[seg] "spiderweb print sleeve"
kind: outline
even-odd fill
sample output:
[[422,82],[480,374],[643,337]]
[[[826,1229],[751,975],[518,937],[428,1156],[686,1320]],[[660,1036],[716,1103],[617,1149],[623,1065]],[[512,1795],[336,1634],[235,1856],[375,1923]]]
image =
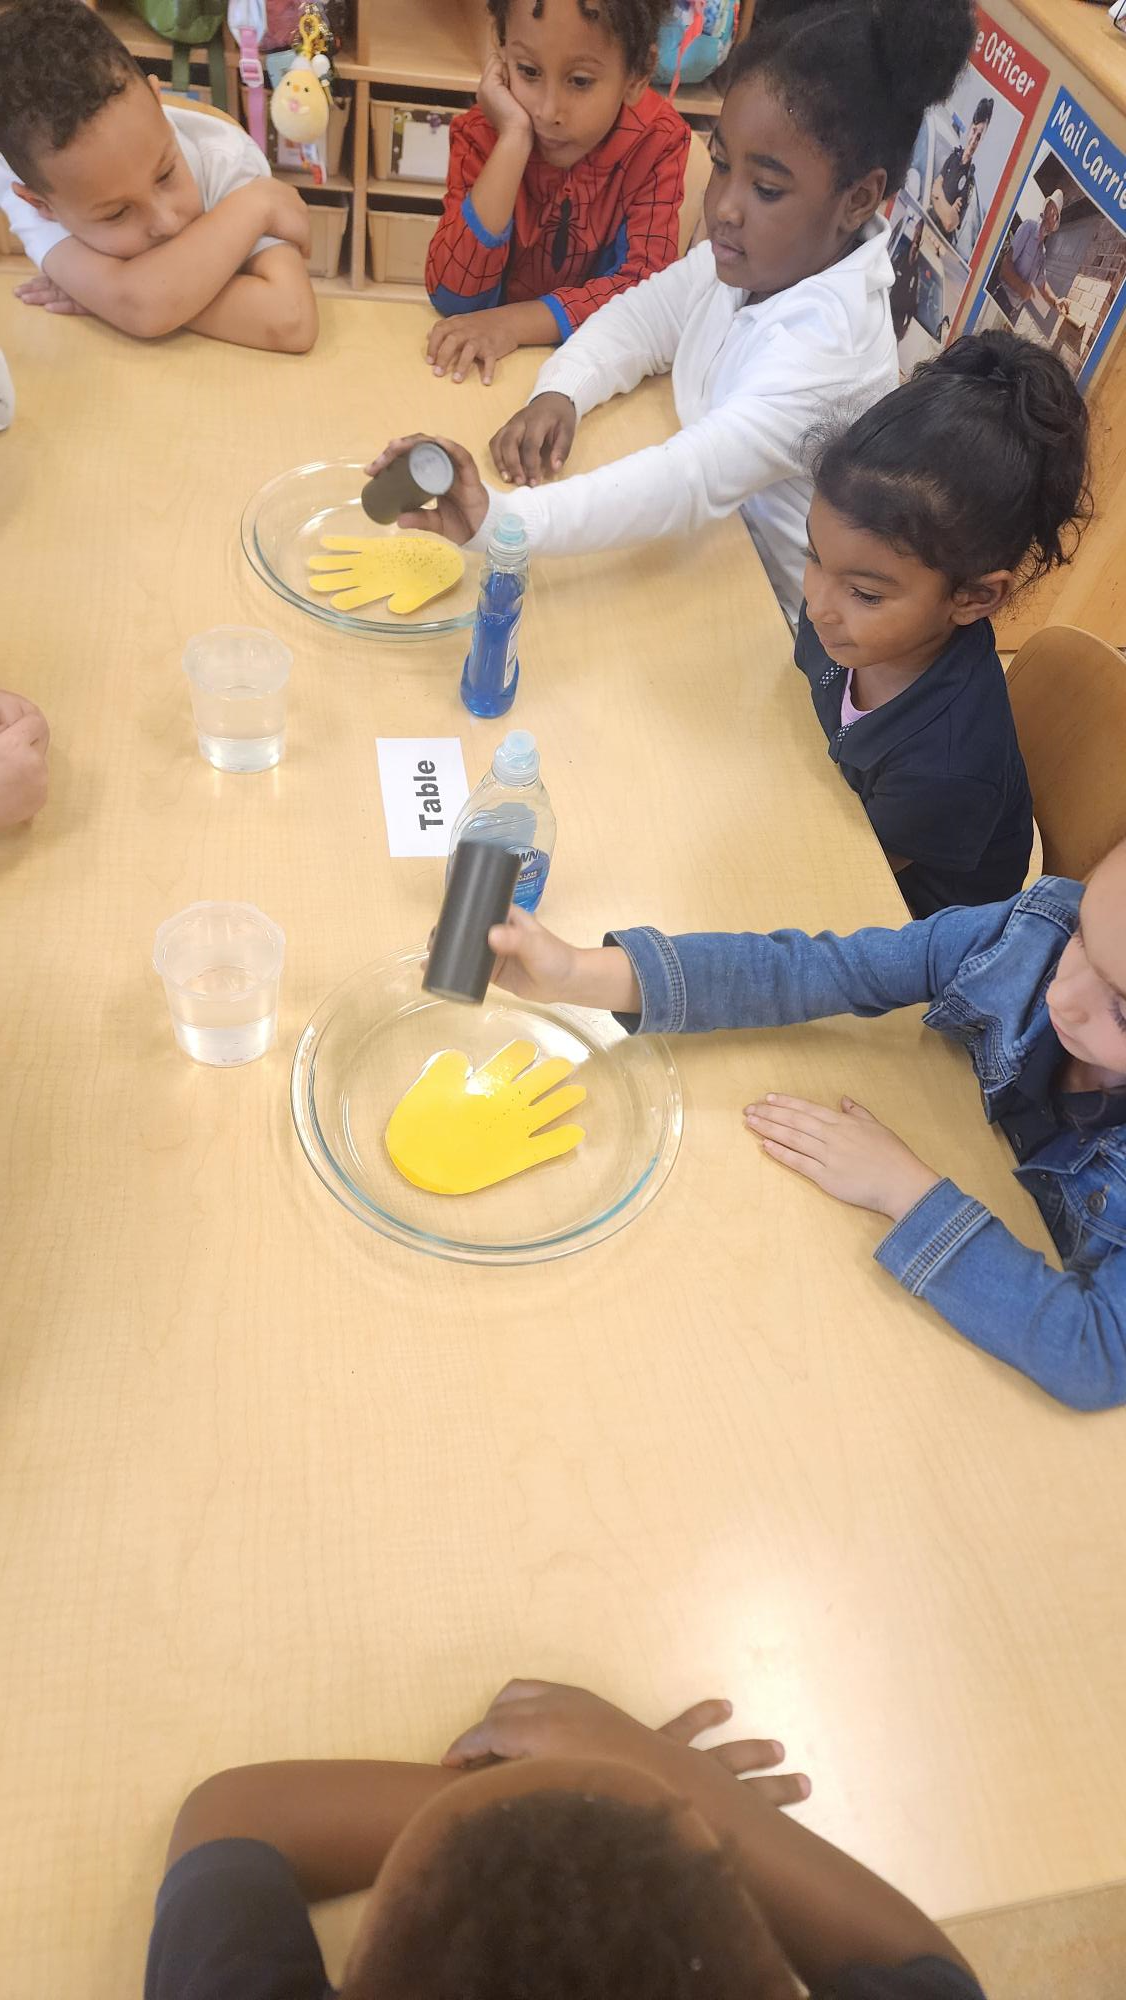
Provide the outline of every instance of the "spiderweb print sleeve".
[[484,229],[472,206],[472,189],[488,156],[464,121],[455,118],[451,126],[450,162],[442,216],[429,246],[426,268],[426,287],[435,309],[448,316],[490,308],[500,302],[512,231],[511,223],[499,237]]

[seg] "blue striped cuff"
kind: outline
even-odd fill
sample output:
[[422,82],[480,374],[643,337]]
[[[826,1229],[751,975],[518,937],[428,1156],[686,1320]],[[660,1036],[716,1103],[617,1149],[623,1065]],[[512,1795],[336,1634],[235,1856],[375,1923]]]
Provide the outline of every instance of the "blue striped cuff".
[[481,220],[474,206],[471,193],[467,193],[463,200],[462,213],[464,219],[474,235],[481,244],[490,249],[500,248],[507,244],[512,235],[513,223],[511,217],[503,233],[496,234],[486,228]]

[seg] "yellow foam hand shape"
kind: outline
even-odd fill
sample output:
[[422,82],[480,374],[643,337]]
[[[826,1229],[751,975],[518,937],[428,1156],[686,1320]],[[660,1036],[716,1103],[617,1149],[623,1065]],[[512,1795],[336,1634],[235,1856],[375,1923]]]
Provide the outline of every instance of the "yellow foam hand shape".
[[410,613],[452,588],[464,575],[464,557],[450,544],[430,534],[405,534],[376,537],[322,536],[321,547],[336,553],[324,556],[313,555],[308,558],[310,590],[330,595],[335,610],[351,611],[386,598],[389,610],[398,615]]
[[583,1086],[560,1087],[573,1066],[561,1058],[537,1061],[538,1051],[531,1041],[514,1040],[474,1072],[465,1054],[451,1049],[436,1055],[397,1105],[386,1129],[386,1144],[394,1165],[410,1183],[435,1193],[462,1194],[477,1191],[574,1149],[586,1134],[574,1123],[544,1132],[544,1127],[585,1100]]

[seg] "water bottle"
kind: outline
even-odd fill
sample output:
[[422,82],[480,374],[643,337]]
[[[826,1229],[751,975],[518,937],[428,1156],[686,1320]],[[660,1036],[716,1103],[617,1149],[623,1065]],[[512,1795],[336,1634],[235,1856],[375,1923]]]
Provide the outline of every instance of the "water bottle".
[[517,643],[528,573],[529,546],[522,522],[513,514],[502,515],[490,539],[482,570],[476,619],[460,685],[461,699],[470,712],[479,717],[496,717],[506,713],[515,699],[519,670]]
[[447,881],[457,844],[464,837],[501,846],[520,855],[520,869],[513,894],[513,902],[532,913],[541,900],[556,840],[556,819],[539,773],[539,755],[533,735],[526,731],[511,731],[494,753],[492,766],[465,803],[452,828]]

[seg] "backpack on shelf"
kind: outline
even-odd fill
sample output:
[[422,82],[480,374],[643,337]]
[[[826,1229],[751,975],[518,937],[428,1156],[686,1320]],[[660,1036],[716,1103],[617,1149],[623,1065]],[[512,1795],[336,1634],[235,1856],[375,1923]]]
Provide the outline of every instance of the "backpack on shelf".
[[659,32],[657,61],[654,79],[673,98],[679,83],[693,84],[702,82],[712,75],[728,57],[737,32],[740,12],[740,0],[674,0],[669,19]]
[[[276,51],[293,46],[301,15],[306,9],[309,0],[265,0],[266,27],[260,45],[265,51]],[[320,0],[320,5],[337,50],[344,44],[349,25],[348,16],[350,10],[345,0]]]
[[182,93],[188,92],[190,81],[190,50],[195,47],[207,47],[212,102],[223,111],[228,109],[222,33],[226,9],[221,6],[207,6],[203,0],[132,0],[133,11],[171,45],[171,79],[173,90]]

